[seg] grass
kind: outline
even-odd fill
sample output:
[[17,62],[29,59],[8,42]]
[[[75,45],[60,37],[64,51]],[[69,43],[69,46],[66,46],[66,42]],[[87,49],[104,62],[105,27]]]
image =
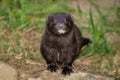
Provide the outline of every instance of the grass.
[[[103,30],[105,29],[102,28],[104,24],[102,22],[104,21],[100,20],[101,24],[100,22],[99,25],[95,25],[94,23],[93,16],[91,11],[91,9],[89,14],[90,16],[90,26],[92,35],[93,43],[93,49],[95,49],[93,53],[96,53],[97,50],[99,55],[99,52],[100,54],[102,50],[102,53],[110,53],[110,50],[108,48],[108,44],[106,38],[105,38]],[[100,18],[101,18],[101,17],[100,16]]]
[[[44,21],[45,16],[46,16],[50,13],[60,11],[72,12],[73,10],[73,9],[68,7],[66,4],[67,2],[66,0],[66,3],[64,3],[60,1],[44,0],[45,1],[41,0],[32,1],[26,0],[4,0],[4,1],[2,0],[2,2],[1,0],[2,4],[0,8],[1,13],[2,14],[0,15],[5,17],[5,20],[8,24],[9,22],[10,27],[14,29],[19,27],[20,28],[28,28],[34,26],[38,26],[42,27],[41,25]],[[40,24],[37,23],[42,23]],[[59,4],[56,4],[57,3]],[[63,7],[60,7],[61,6]]]
[[104,31],[105,33],[103,26],[105,25],[102,17],[100,13],[99,16],[100,19],[99,21],[100,23],[96,25],[95,24],[93,19],[93,15],[91,9],[89,12],[89,27],[92,37],[92,43],[90,44],[89,45],[82,53],[83,54],[89,54],[87,53],[92,52],[92,54],[104,54],[102,55],[106,54],[105,55],[107,54],[105,53],[110,54],[113,52],[110,52],[110,47],[108,47],[108,43],[104,35],[105,34]]
[[[119,36],[119,32],[120,30],[118,28],[119,22],[119,17],[120,19],[119,14],[120,14],[119,10],[119,6],[118,8],[117,6],[116,13],[114,13],[117,17],[117,21],[118,24],[116,25],[114,24],[117,22],[112,21],[113,20],[109,21],[108,18],[107,20],[108,16],[106,16],[111,14],[107,13],[107,15],[104,15],[103,14],[100,10],[99,6],[94,3],[92,3],[90,2],[92,6],[92,7],[89,12],[87,16],[89,16],[89,25],[88,30],[91,34],[92,38],[92,43],[90,44],[82,51],[81,56],[84,55],[86,55],[95,56],[95,55],[99,57],[101,61],[98,61],[93,64],[96,64],[97,69],[98,68],[101,70],[99,71],[98,72],[98,73],[102,71],[103,74],[104,72],[103,76],[104,75],[114,76],[115,80],[119,80],[120,78],[120,73],[118,69],[119,67],[120,69],[120,66],[117,64],[116,66],[115,60],[114,61],[116,55],[120,53],[117,53],[115,52],[119,50],[114,50],[113,47],[116,47],[112,45],[117,43],[112,43],[108,42],[106,37],[105,34],[110,32],[114,32],[118,34]],[[94,21],[95,16],[93,15],[92,8],[94,7],[98,14],[97,16],[98,18],[98,22],[100,22],[96,24]],[[78,7],[78,12],[81,17],[81,15],[84,16],[79,6]],[[115,26],[116,26],[117,29],[118,30],[116,30],[110,27]],[[104,60],[105,60],[108,59],[106,64],[105,62],[104,64]],[[108,31],[108,29],[113,29],[110,31]],[[99,67],[97,67],[97,65],[98,63]],[[118,68],[116,70],[115,66],[116,67]],[[111,71],[116,71],[114,72]],[[112,22],[112,26],[111,24]],[[120,63],[119,61],[118,63]]]
[[[20,68],[20,67],[24,67],[23,63],[26,64],[25,60],[30,60],[38,62],[42,59],[43,60],[41,54],[40,56],[39,48],[41,37],[43,33],[45,24],[45,17],[49,14],[54,12],[61,11],[68,12],[77,15],[77,17],[83,17],[87,16],[89,17],[88,21],[88,25],[89,24],[87,28],[83,26],[81,29],[83,33],[90,33],[91,37],[92,43],[87,46],[81,53],[81,57],[87,56],[89,55],[90,60],[94,59],[94,61],[90,63],[93,67],[98,69],[93,73],[102,73],[102,75],[106,75],[114,77],[117,80],[120,78],[119,76],[120,74],[119,69],[120,67],[119,58],[116,57],[119,56],[119,48],[120,44],[116,42],[117,43],[112,43],[108,42],[106,37],[105,34],[113,32],[120,36],[120,27],[119,29],[120,23],[120,8],[116,6],[116,10],[115,15],[117,18],[115,21],[109,20],[108,19],[109,12],[107,15],[103,15],[103,14],[100,10],[99,6],[93,3],[91,3],[91,9],[88,13],[84,13],[80,7],[81,6],[77,5],[77,11],[76,11],[68,5],[69,1],[70,0],[63,1],[65,0],[30,0],[0,0],[0,60],[16,66]],[[94,7],[98,14],[97,16],[92,11],[92,7]],[[97,17],[97,22],[93,18]],[[81,20],[78,18],[78,20],[76,18],[76,22]],[[113,30],[112,26],[113,27],[115,28]]]

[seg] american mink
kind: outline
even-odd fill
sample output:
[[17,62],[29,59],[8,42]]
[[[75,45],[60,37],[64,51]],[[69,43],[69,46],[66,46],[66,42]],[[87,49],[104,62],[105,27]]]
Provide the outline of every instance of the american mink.
[[69,74],[73,71],[72,68],[72,64],[75,59],[79,56],[80,51],[83,46],[88,44],[91,41],[87,38],[84,38],[81,33],[79,29],[74,23],[71,17],[71,14],[62,12],[56,12],[58,13],[53,13],[49,15],[48,16],[46,20],[46,27],[44,35],[43,35],[40,47],[40,50],[42,55],[46,61],[47,65],[48,65],[47,68],[49,70],[52,72],[55,72],[58,68],[58,64],[63,65],[62,68],[62,74],[67,75],[65,74]]

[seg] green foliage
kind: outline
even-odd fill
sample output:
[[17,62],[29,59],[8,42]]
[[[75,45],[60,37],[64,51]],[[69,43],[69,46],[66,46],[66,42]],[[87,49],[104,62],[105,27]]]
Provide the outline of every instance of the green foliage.
[[28,28],[33,26],[37,26],[42,27],[39,23],[43,23],[45,21],[44,18],[50,13],[61,11],[67,12],[71,12],[74,10],[68,6],[67,1],[63,3],[62,1],[50,0],[2,0],[1,3],[2,5],[0,7],[0,15],[4,16],[5,18],[5,20],[10,26],[11,27],[14,29],[19,28]]
[[82,54],[88,54],[88,52],[92,53],[93,54],[100,54],[104,55],[108,53],[110,53],[110,49],[108,47],[108,43],[104,35],[104,31],[102,27],[104,24],[103,22],[105,21],[102,21],[103,17],[102,19],[100,14],[99,18],[100,16],[100,22],[99,20],[100,23],[96,25],[95,24],[93,18],[92,11],[90,10],[89,14],[90,20],[89,21],[89,25],[91,30],[92,38],[92,43],[88,45],[88,46],[84,51],[83,49]]
[[118,24],[120,27],[120,7],[118,7],[117,10],[116,14],[118,18]]
[[77,9],[79,16],[82,16],[82,11],[79,4],[77,4]]

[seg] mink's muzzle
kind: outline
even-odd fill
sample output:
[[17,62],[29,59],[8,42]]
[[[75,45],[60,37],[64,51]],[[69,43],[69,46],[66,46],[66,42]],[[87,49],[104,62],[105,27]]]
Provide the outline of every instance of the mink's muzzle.
[[63,23],[59,23],[55,25],[55,28],[58,33],[59,34],[63,34],[67,32],[67,28],[66,30],[67,26]]

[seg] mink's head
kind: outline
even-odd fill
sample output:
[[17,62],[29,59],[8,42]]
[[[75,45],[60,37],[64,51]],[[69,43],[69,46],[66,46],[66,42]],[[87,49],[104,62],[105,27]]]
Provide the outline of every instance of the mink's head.
[[54,13],[49,15],[48,16],[46,22],[47,30],[52,33],[56,35],[63,35],[68,33],[72,30],[73,24],[73,22],[70,14],[66,13]]

